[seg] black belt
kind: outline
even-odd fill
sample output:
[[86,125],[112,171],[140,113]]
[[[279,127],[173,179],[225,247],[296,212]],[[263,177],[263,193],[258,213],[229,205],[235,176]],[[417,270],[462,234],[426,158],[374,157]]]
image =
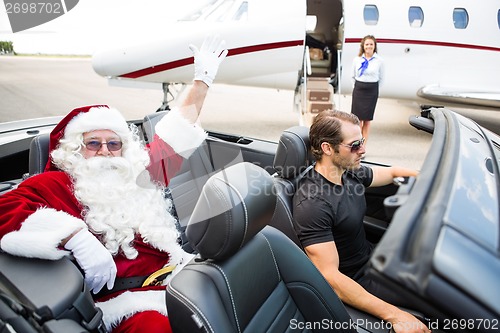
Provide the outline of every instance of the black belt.
[[156,286],[161,285],[164,280],[173,270],[176,266],[167,266],[147,276],[136,276],[130,277],[116,278],[114,285],[112,289],[107,289],[106,285],[100,292],[96,294],[96,298],[98,298],[120,291],[150,286]]

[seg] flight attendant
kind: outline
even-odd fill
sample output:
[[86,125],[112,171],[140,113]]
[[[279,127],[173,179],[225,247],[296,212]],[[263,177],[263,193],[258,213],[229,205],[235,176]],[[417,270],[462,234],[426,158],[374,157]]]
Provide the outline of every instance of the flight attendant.
[[383,78],[383,59],[377,54],[377,43],[375,37],[371,35],[367,35],[361,40],[359,54],[353,59],[352,76],[354,83],[354,87],[352,95],[352,102],[351,113],[355,114],[361,121],[360,125],[362,131],[362,135],[365,140],[365,144],[368,139],[371,122],[374,118],[374,114],[379,94],[379,87]]

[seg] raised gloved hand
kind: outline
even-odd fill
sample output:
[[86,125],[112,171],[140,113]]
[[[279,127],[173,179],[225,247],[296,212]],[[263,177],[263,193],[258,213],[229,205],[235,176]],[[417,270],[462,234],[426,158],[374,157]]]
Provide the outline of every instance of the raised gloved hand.
[[79,266],[84,270],[85,276],[85,281],[91,290],[95,294],[99,292],[106,283],[108,288],[109,289],[113,288],[116,275],[117,269],[112,256],[110,253],[98,239],[86,229],[83,229],[69,239],[65,246],[66,249],[71,250]]
[[194,80],[200,80],[209,86],[211,85],[217,73],[219,65],[223,61],[229,51],[223,47],[225,46],[225,40],[219,40],[218,36],[209,36],[204,41],[200,49],[198,49],[195,45],[191,44],[189,46],[194,56],[195,71]]

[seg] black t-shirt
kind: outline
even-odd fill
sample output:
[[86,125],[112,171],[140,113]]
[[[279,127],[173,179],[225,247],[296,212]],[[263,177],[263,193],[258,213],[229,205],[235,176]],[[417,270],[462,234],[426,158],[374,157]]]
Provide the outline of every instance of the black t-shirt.
[[303,247],[319,243],[334,241],[336,245],[340,261],[339,270],[351,278],[369,259],[373,246],[367,241],[363,225],[363,219],[366,209],[366,203],[364,195],[365,188],[371,184],[373,177],[372,169],[362,165],[359,169],[345,172],[342,176],[342,185],[334,184],[313,169],[308,172],[301,181],[293,199],[293,213],[295,228]]

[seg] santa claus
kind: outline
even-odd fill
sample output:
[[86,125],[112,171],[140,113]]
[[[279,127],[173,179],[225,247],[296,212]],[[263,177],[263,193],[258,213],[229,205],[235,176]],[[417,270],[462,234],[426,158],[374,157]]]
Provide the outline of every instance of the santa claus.
[[50,137],[50,158],[44,173],[26,179],[17,188],[0,197],[0,246],[3,251],[18,256],[55,260],[71,254],[84,273],[85,281],[95,295],[96,305],[102,309],[106,328],[115,332],[171,332],[165,301],[165,284],[192,257],[179,246],[175,217],[171,215],[172,201],[165,198],[164,190],[169,180],[179,169],[183,160],[206,138],[206,133],[193,119],[198,115],[210,84],[227,52],[216,38],[208,38],[199,50],[191,44],[195,59],[195,78],[191,89],[181,107],[168,113],[156,124],[154,140],[146,147],[142,145],[137,129],[129,125],[118,111],[103,105],[83,107],[71,111],[53,130]]

